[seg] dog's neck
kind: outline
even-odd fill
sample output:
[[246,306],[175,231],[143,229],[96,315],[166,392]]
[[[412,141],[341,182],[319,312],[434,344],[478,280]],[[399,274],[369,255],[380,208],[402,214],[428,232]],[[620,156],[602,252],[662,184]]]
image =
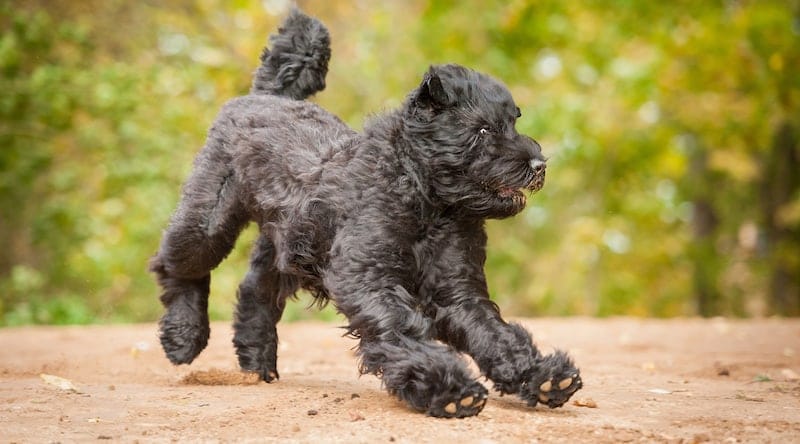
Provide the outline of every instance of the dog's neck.
[[429,164],[423,153],[416,149],[410,141],[406,140],[403,134],[398,134],[395,140],[391,142],[394,147],[398,162],[401,168],[403,177],[410,183],[416,196],[415,203],[418,209],[418,213],[422,222],[426,225],[437,219],[441,212],[440,205],[437,201],[436,196],[431,186]]
[[385,140],[386,144],[393,148],[392,153],[395,157],[394,161],[398,167],[399,183],[404,184],[403,198],[414,202],[418,216],[423,224],[428,224],[438,218],[442,212],[442,205],[432,187],[430,161],[427,157],[425,151],[419,149],[417,140],[411,140],[414,131],[407,127],[400,111],[399,110],[373,117],[365,126],[365,133],[368,138],[375,137]]

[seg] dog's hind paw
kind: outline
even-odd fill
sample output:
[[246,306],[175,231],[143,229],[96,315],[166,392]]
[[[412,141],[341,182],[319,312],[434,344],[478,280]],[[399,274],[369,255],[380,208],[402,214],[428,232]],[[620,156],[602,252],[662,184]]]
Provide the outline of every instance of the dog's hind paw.
[[460,418],[477,415],[485,406],[488,396],[488,391],[481,385],[476,383],[477,386],[467,389],[459,396],[455,399],[447,398],[443,397],[432,404],[427,413],[431,416],[449,418]]
[[210,330],[207,321],[203,323],[189,323],[185,324],[172,322],[166,317],[162,319],[160,327],[160,341],[168,359],[175,365],[186,364],[190,364],[200,353],[207,345],[210,334]]
[[280,378],[273,359],[271,364],[263,363],[256,360],[249,360],[246,356],[244,359],[242,354],[240,354],[239,359],[240,367],[243,371],[251,373],[256,373],[259,375],[260,379],[268,383],[281,379]]

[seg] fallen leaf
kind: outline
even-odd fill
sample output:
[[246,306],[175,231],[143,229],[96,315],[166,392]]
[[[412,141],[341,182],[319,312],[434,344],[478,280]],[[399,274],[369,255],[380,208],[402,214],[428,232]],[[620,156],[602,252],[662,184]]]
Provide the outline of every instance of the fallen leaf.
[[580,407],[595,408],[597,408],[597,404],[593,399],[589,398],[580,398],[573,401],[573,404]]
[[791,381],[797,381],[800,377],[797,373],[792,370],[787,368],[788,369],[783,369],[781,370],[781,374],[786,380]]
[[81,393],[70,380],[57,376],[42,373],[40,376],[44,382],[61,390],[70,392],[75,393]]
[[654,389],[652,389],[648,390],[648,392],[656,394],[671,394],[672,392],[672,391],[664,389],[656,388]]

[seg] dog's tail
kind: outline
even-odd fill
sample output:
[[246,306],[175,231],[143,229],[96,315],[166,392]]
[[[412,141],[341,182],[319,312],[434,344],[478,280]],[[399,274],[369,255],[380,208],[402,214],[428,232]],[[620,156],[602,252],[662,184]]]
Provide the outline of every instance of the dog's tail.
[[266,94],[282,96],[302,100],[325,88],[325,79],[328,69],[328,62],[330,58],[330,38],[327,28],[318,20],[306,15],[298,9],[294,8],[276,33],[269,36],[270,48],[265,47],[260,57],[261,63],[255,74],[251,89],[251,94]]

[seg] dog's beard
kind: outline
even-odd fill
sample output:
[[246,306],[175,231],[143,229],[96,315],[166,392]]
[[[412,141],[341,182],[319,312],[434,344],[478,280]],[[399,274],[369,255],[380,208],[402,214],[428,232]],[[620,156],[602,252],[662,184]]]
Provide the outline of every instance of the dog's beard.
[[539,173],[534,172],[532,168],[523,165],[500,178],[474,178],[480,173],[476,171],[461,178],[467,183],[462,185],[462,192],[455,196],[455,206],[461,208],[466,213],[478,217],[499,219],[512,216],[522,211],[527,204],[528,196],[540,190],[544,184],[544,169]]
[[494,191],[484,191],[464,196],[460,201],[457,206],[463,210],[466,214],[483,218],[494,218],[498,219],[512,216],[518,213],[524,209],[527,202],[527,198],[524,192],[518,189],[510,189],[507,191],[498,192]]

